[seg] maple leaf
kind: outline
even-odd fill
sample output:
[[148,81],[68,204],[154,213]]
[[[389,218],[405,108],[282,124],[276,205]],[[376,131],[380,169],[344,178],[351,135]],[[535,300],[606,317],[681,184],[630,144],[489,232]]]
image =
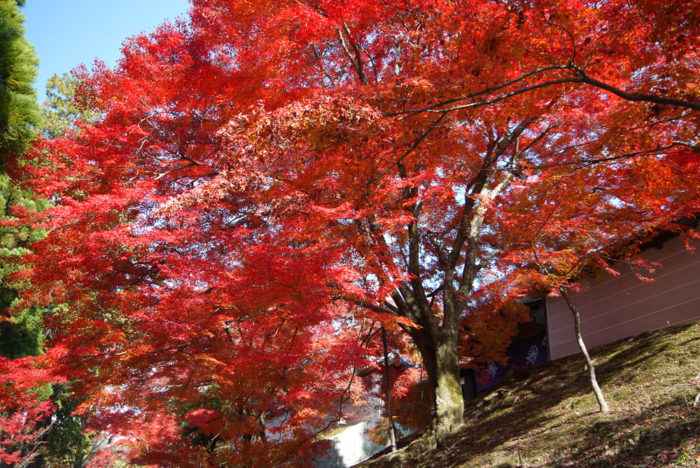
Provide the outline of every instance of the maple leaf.
[[[421,357],[430,392],[413,392],[414,375],[397,384],[397,398],[433,397],[441,434],[460,427],[462,415],[459,363],[489,356],[499,360],[525,314],[512,302],[529,290],[571,288],[579,277],[605,267],[614,250],[633,258],[636,240],[697,212],[700,186],[695,168],[698,96],[695,84],[697,53],[688,35],[689,0],[676,0],[663,7],[654,1],[556,2],[544,5],[489,2],[278,1],[195,0],[187,20],[127,40],[122,58],[112,70],[102,65],[80,72],[81,85],[98,119],[54,140],[37,139],[25,177],[37,193],[57,202],[43,217],[27,211],[16,215],[51,232],[25,259],[23,304],[47,308],[48,348],[61,345],[66,352],[40,370],[27,363],[26,388],[45,377],[75,380],[81,409],[99,427],[133,444],[132,459],[144,463],[200,466],[300,464],[312,454],[314,435],[342,410],[356,373],[378,349],[369,336],[377,321],[396,334],[392,346]],[[227,429],[214,441],[214,430],[187,434],[188,416],[206,427],[210,414]]]

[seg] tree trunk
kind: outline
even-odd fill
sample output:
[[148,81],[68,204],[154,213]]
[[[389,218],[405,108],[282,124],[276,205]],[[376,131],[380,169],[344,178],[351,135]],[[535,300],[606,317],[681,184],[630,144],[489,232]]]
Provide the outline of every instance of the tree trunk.
[[437,385],[435,389],[436,420],[436,427],[438,436],[453,432],[463,425],[464,404],[460,382],[460,375],[456,350],[456,343],[453,347],[449,342],[440,345],[437,350],[436,369],[436,375]]
[[432,426],[435,437],[439,440],[463,426],[464,422],[463,418],[464,404],[460,382],[460,375],[456,348],[456,344],[446,336],[434,336],[424,329],[414,331],[414,340],[420,352],[434,393],[435,417]]
[[396,451],[397,447],[396,441],[394,419],[393,421],[392,389],[388,356],[386,331],[383,325],[381,329],[382,333],[382,336],[384,359],[386,389],[386,397],[388,417],[390,446],[392,451]]
[[609,409],[602,392],[598,384],[595,373],[595,369],[582,337],[580,319],[580,315],[577,309],[571,301],[568,295],[566,288],[560,286],[560,292],[562,296],[573,315],[575,328],[575,333],[578,345],[586,361],[587,367],[589,372],[589,376],[592,388],[599,405],[599,408],[602,413],[608,413]]

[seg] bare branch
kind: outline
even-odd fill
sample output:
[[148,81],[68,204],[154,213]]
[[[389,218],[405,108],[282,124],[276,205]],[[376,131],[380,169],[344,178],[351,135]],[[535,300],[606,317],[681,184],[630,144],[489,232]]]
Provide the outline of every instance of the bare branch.
[[[338,36],[340,40],[341,45],[352,65],[362,85],[368,84],[364,71],[360,49],[358,47],[350,38],[350,31],[348,25],[344,22],[343,27],[349,38],[346,40],[345,36],[340,28],[337,29]],[[349,41],[354,53],[354,58],[348,46],[348,41]]]
[[512,85],[534,75],[548,71],[557,70],[564,70],[569,67],[565,65],[557,65],[553,66],[543,67],[526,73],[510,81],[469,94],[461,97],[439,102],[439,103],[419,109],[405,111],[389,114],[386,116],[395,116],[402,115],[401,120],[426,111],[438,108],[464,100],[474,98],[484,94],[490,93]]
[[577,74],[578,81],[607,91],[620,97],[626,100],[640,102],[649,102],[693,109],[700,110],[700,102],[680,99],[650,94],[631,92],[625,91],[593,78],[586,74],[582,68],[572,63],[568,66]]
[[[399,121],[425,112],[434,113],[451,112],[494,104],[514,96],[542,88],[569,83],[583,83],[609,92],[629,101],[640,102],[650,102],[692,109],[700,110],[700,102],[650,94],[625,91],[591,77],[580,67],[572,62],[566,65],[556,65],[540,68],[524,74],[519,77],[499,85],[491,87],[457,98],[442,101],[426,107],[387,114],[387,116],[400,116]],[[550,80],[527,86],[484,100],[477,101],[472,103],[445,108],[445,106],[493,92],[510,86],[536,74],[555,70],[570,70],[574,73],[573,77]]]
[[370,182],[371,184],[382,178],[389,173],[392,169],[398,165],[417,148],[422,141],[434,130],[447,114],[447,112],[443,112],[438,119],[435,120],[428,129],[419,136],[412,144],[407,151],[402,154],[399,158],[384,171],[379,175],[374,177]]
[[565,161],[554,163],[539,165],[530,167],[530,169],[537,170],[541,170],[559,166],[576,166],[587,167],[602,163],[628,159],[636,157],[662,153],[675,147],[681,146],[686,147],[696,152],[700,152],[700,147],[688,143],[677,141],[675,141],[669,145],[658,147],[653,149],[622,154],[601,158],[571,161]]

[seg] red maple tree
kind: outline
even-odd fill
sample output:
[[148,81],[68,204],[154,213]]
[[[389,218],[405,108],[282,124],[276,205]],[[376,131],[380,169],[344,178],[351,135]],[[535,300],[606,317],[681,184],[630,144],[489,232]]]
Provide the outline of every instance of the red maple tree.
[[[697,159],[697,37],[692,34],[692,1],[537,2],[387,1],[284,1],[194,0],[189,19],[128,40],[117,68],[83,71],[83,95],[102,117],[93,124],[81,124],[68,137],[36,143],[33,179],[34,190],[56,202],[44,223],[51,233],[30,258],[32,287],[24,294],[25,302],[51,308],[52,344],[71,350],[65,364],[98,428],[125,436],[135,444],[139,462],[210,464],[292,460],[335,415],[356,367],[367,363],[361,335],[374,320],[400,327],[418,348],[433,391],[438,436],[460,427],[463,412],[457,346],[465,320],[475,331],[488,329],[489,304],[504,304],[523,292],[498,280],[515,265],[507,261],[513,232],[523,227],[523,211],[543,225],[554,214],[567,220],[567,205],[595,213],[604,203],[611,216],[637,223],[639,212],[582,195],[603,181],[619,197],[658,163],[669,171],[655,174],[663,184],[695,183],[678,176]],[[491,355],[506,346],[494,333],[480,353]],[[505,324],[522,319],[518,308],[506,308]],[[567,183],[569,192],[552,192],[546,187]],[[186,456],[180,448],[183,437],[191,442]],[[667,214],[672,208],[660,202],[657,208]]]

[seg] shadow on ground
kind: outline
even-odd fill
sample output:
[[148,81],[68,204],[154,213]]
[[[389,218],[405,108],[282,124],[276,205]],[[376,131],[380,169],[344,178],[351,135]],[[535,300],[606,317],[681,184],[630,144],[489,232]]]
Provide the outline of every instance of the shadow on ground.
[[468,404],[465,413],[466,427],[437,449],[427,453],[412,453],[409,445],[398,461],[391,462],[389,456],[378,459],[370,466],[498,466],[502,467],[515,466],[677,466],[678,462],[699,463],[700,408],[692,407],[694,397],[700,390],[700,322],[648,333],[594,349],[592,355],[596,363],[599,380],[613,411],[608,415],[600,414],[591,392],[583,359],[577,355],[537,366],[515,370],[493,391]]

